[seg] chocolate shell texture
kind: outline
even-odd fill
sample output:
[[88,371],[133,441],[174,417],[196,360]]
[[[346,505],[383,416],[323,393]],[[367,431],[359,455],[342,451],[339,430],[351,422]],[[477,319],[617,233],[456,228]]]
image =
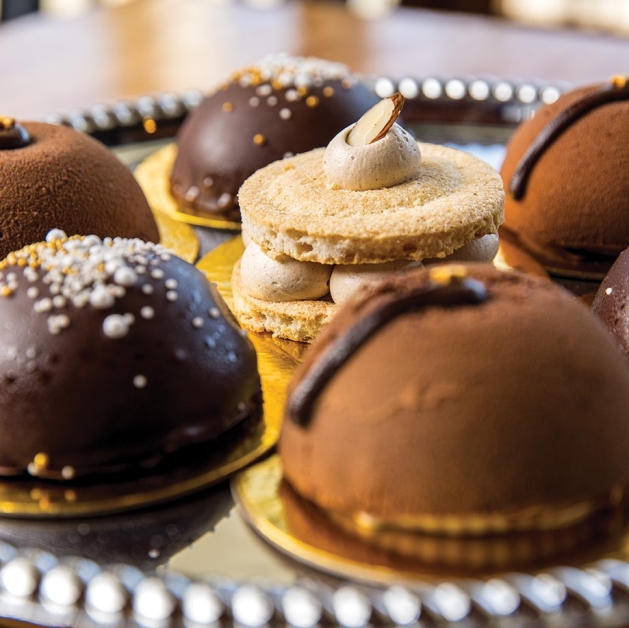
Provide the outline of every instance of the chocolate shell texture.
[[14,126],[25,130],[31,140],[17,146],[9,146],[8,140],[16,131],[0,127],[0,254],[0,258],[29,244],[41,241],[51,229],[58,228],[72,234],[94,234],[100,237],[134,237],[154,242],[159,242],[159,233],[149,206],[139,186],[128,169],[98,141],[68,127],[34,122],[25,122]]
[[619,347],[629,361],[629,248],[620,255],[605,277],[598,290],[592,305],[593,311],[603,322],[612,334]]
[[[322,508],[348,514],[362,512],[386,520],[423,515],[485,515],[524,512],[529,508],[563,506],[589,500],[604,500],[615,487],[627,485],[629,446],[629,371],[608,333],[590,311],[567,292],[545,280],[513,272],[503,273],[486,264],[463,264],[469,279],[483,283],[487,294],[482,299],[408,307],[407,312],[395,316],[358,346],[321,389],[304,426],[285,417],[279,445],[285,477],[296,491]],[[434,271],[422,269],[382,283],[373,293],[366,291],[345,306],[306,353],[289,389],[289,409],[296,391],[338,343],[385,305],[400,301],[433,282]]]
[[222,88],[206,98],[184,123],[177,137],[178,151],[171,178],[171,191],[185,211],[230,220],[239,220],[237,193],[241,185],[253,172],[278,159],[326,145],[340,130],[353,123],[379,99],[369,87],[352,75],[344,65],[314,58],[303,58],[280,54],[268,56],[252,66],[236,72]]
[[[505,210],[505,226],[534,247],[558,247],[562,249],[575,249],[577,253],[602,254],[614,258],[629,245],[629,213],[627,209],[629,182],[622,164],[629,163],[629,87],[623,78],[617,78],[608,83],[584,87],[564,94],[554,103],[541,108],[532,119],[520,125],[510,141],[501,173],[507,190],[512,189],[512,193],[507,195]],[[526,171],[524,185],[517,185],[523,166]],[[524,160],[537,150],[539,154],[527,166]]]
[[200,272],[159,245],[121,238],[100,240],[97,236],[65,238],[62,232],[52,231],[46,241],[10,254],[0,266],[0,474],[28,472],[35,476],[65,480],[84,474],[120,470],[159,460],[187,445],[211,440],[243,420],[260,414],[260,385],[254,348],[236,325],[220,297]]

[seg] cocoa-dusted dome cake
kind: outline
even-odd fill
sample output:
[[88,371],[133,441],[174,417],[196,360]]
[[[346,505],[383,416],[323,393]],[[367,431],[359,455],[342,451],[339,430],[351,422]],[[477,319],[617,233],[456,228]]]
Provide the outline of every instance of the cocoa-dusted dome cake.
[[101,237],[111,236],[134,237],[155,242],[159,242],[159,233],[149,206],[139,186],[128,169],[98,141],[68,127],[35,122],[16,123],[13,118],[1,118],[0,123],[0,252],[0,258],[26,245],[43,240],[50,229],[59,228],[71,233],[95,234]]
[[624,355],[629,359],[629,249],[621,253],[601,283],[592,304],[593,311],[600,318],[610,331]]
[[221,298],[198,270],[160,246],[135,239],[84,237],[66,238],[64,232],[52,230],[45,241],[9,254],[0,267],[0,476],[27,473],[38,477],[68,480],[81,475],[128,469],[155,463],[186,446],[214,439],[245,419],[260,416],[261,391],[254,348],[235,323]]
[[342,129],[359,118],[378,98],[368,86],[359,80],[344,65],[311,57],[295,57],[284,54],[274,54],[266,57],[251,66],[235,72],[222,88],[205,98],[185,122],[177,137],[178,150],[171,177],[171,192],[184,212],[219,220],[240,221],[237,193],[242,183],[259,168],[288,155],[304,152],[324,145]]
[[619,502],[629,479],[629,371],[605,329],[587,308],[562,289],[545,280],[513,272],[503,273],[485,263],[424,268],[381,283],[375,291],[362,293],[344,307],[308,351],[291,384],[279,447],[286,481],[298,493],[353,533],[372,539],[381,530],[453,536],[482,536],[517,531],[566,529]]
[[627,209],[629,181],[622,166],[629,161],[629,86],[624,77],[616,77],[609,82],[580,88],[562,95],[555,103],[542,107],[533,118],[520,126],[511,139],[501,171],[508,194],[505,206],[505,229],[513,235],[521,245],[551,271],[568,276],[602,278],[619,254],[629,246],[629,213]]

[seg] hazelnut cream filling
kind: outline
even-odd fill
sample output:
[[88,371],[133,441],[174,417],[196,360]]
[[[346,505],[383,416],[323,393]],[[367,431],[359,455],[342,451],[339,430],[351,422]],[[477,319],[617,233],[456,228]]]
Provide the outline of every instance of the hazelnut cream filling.
[[[256,244],[249,241],[241,260],[240,272],[243,285],[250,296],[266,301],[277,302],[300,300],[315,300],[330,297],[334,303],[341,305],[347,301],[353,294],[364,286],[372,286],[388,276],[416,268],[422,265],[420,261],[398,260],[380,264],[330,265],[298,261],[286,255],[282,255],[272,258]],[[488,234],[465,245],[448,256],[424,260],[424,263],[456,261],[476,261],[489,262],[494,258],[498,250],[498,234]]]

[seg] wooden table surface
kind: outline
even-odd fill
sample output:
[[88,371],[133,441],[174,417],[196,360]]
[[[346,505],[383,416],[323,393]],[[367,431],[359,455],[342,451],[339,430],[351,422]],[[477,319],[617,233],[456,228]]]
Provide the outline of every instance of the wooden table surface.
[[0,113],[24,119],[53,112],[66,113],[76,108],[167,91],[180,92],[189,88],[211,89],[236,69],[268,53],[282,51],[305,55],[315,55],[344,62],[356,70],[394,77],[493,75],[508,79],[540,79],[578,83],[606,78],[629,69],[629,43],[624,39],[567,31],[542,31],[514,25],[501,20],[402,8],[380,21],[364,21],[349,12],[342,3],[290,2],[276,9],[262,10],[218,0],[142,0],[125,6],[96,10],[74,19],[60,21],[37,13],[0,26],[0,57],[4,60],[0,85]]

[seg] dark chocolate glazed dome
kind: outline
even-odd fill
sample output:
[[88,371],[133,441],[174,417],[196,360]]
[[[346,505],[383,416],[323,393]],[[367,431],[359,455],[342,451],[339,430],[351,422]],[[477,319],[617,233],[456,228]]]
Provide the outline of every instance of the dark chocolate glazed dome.
[[629,124],[629,84],[624,77],[616,77],[610,82],[582,87],[564,94],[555,102],[540,109],[532,119],[521,124],[509,142],[501,174],[508,192],[505,205],[505,229],[514,234],[523,246],[551,270],[592,273],[602,277],[617,257],[629,244],[629,214],[627,207],[629,184],[623,165],[629,161],[629,143],[627,139]]
[[325,145],[341,130],[354,122],[379,99],[374,92],[350,73],[344,65],[313,58],[292,57],[280,54],[267,57],[250,67],[236,72],[222,88],[206,98],[184,123],[177,138],[178,151],[171,178],[171,191],[183,211],[203,216],[233,221],[240,219],[236,193],[244,180],[260,168],[289,154],[297,154]]
[[605,329],[581,302],[547,280],[512,272],[501,272],[486,263],[424,268],[383,282],[372,292],[366,291],[343,307],[306,354],[291,383],[279,447],[286,479],[299,494],[326,510],[365,522],[447,534],[476,534],[564,527],[616,502],[629,482],[629,371]]
[[101,240],[96,236],[66,238],[64,233],[53,229],[46,241],[20,249],[0,262],[0,474],[7,475],[26,471],[35,476],[68,479],[84,474],[112,471],[154,462],[187,445],[211,440],[246,418],[259,416],[261,401],[260,383],[253,346],[234,322],[222,300],[200,272],[159,245],[120,238]]
[[52,228],[60,228],[68,233],[93,234],[103,237],[134,237],[154,242],[159,242],[159,233],[149,206],[139,186],[129,170],[109,151],[100,143],[84,134],[67,127],[36,122],[17,124],[9,117],[0,120],[0,233],[0,258],[29,244],[41,241]]
[[597,292],[592,305],[593,312],[599,317],[611,332],[619,347],[629,361],[629,248],[620,255],[603,280]]

